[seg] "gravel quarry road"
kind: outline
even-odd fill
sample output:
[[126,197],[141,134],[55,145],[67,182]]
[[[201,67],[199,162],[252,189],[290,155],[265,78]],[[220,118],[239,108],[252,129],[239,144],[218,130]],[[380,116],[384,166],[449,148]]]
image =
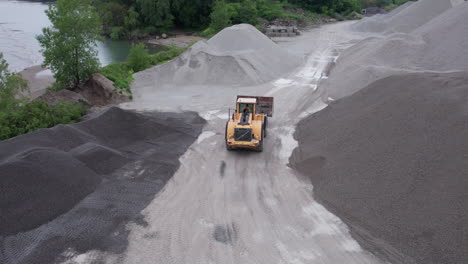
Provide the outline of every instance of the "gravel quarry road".
[[[336,60],[340,51],[365,36],[348,32],[349,23],[337,23],[316,28],[294,39],[277,39],[279,45],[304,58],[303,65],[288,75],[268,83],[252,87],[161,87],[149,86],[147,80],[139,81],[138,76],[133,88],[135,92],[135,101],[121,106],[126,109],[177,111],[189,110],[199,112],[208,122],[198,139],[181,158],[181,166],[174,176],[143,212],[145,224],[128,224],[129,244],[125,253],[116,255],[105,253],[106,263],[165,263],[169,264],[196,263],[353,263],[383,263],[370,253],[363,250],[350,235],[346,226],[313,199],[312,185],[287,166],[288,158],[297,144],[292,135],[296,123],[308,114],[326,108],[327,94],[318,84]],[[269,119],[268,136],[262,153],[246,151],[225,151],[224,130],[229,107],[234,107],[236,94],[266,95],[275,97],[275,110],[273,118]]]

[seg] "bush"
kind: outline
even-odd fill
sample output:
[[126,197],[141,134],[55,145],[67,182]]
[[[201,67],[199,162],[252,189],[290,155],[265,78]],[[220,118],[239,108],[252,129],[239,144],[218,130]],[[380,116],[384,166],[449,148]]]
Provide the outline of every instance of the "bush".
[[213,29],[210,27],[208,27],[208,28],[201,32],[200,35],[202,37],[208,39],[215,35],[217,32]]
[[143,31],[148,34],[153,34],[158,33],[158,29],[156,27],[152,26],[147,26],[149,27],[145,27]]
[[10,72],[8,68],[9,66],[7,62],[3,57],[3,53],[0,52],[0,113],[4,112],[13,111],[17,107],[24,103],[25,99],[18,95],[22,92],[28,90],[28,85],[27,81],[23,79],[19,73],[14,73]]
[[41,128],[47,128],[52,127],[58,124],[69,124],[78,122],[87,111],[86,107],[79,103],[64,103],[54,106],[50,105],[45,102],[40,100],[37,100],[21,106],[14,111],[8,112],[0,112],[0,140],[3,140],[34,131]]
[[399,7],[395,4],[391,4],[386,6],[383,8],[387,11],[390,11],[396,8],[397,7]]
[[[132,47],[133,53],[131,51],[127,62],[110,64],[100,69],[99,73],[100,73],[113,82],[113,85],[117,88],[117,92],[122,95],[125,95],[132,99],[132,95],[130,87],[130,83],[134,80],[133,73],[148,68],[152,65],[156,65],[165,63],[182,54],[187,48],[180,48],[174,45],[168,47],[168,49],[152,55],[142,53],[141,49],[145,50],[143,44],[139,44]],[[147,61],[147,63],[139,65],[138,58],[140,58]]]
[[282,4],[278,1],[266,0],[258,0],[257,2],[257,6],[258,16],[271,21],[282,16],[283,12]]
[[401,5],[409,1],[410,0],[394,0],[394,3],[397,5]]
[[140,44],[132,44],[132,46],[129,54],[127,58],[127,62],[130,68],[135,72],[137,72],[145,69],[149,67],[151,59],[148,52],[143,43],[138,43]]
[[240,23],[247,23],[252,25],[256,25],[258,23],[257,14],[257,8],[255,2],[252,0],[243,0],[240,7],[239,12],[239,17]]
[[231,24],[230,15],[227,6],[224,0],[217,0],[214,4],[213,10],[210,16],[211,19],[210,28],[216,32],[218,32]]
[[124,37],[125,35],[125,29],[122,27],[112,27],[110,35],[110,38],[114,40],[118,40]]
[[126,63],[113,63],[115,64],[110,64],[100,69],[100,73],[110,80],[113,81],[113,85],[117,88],[117,92],[122,95],[131,96],[130,83],[134,80],[133,75],[133,71],[130,66]]
[[155,54],[151,55],[150,54],[151,59],[150,61],[152,65],[155,65],[162,64],[173,59],[178,56],[186,50],[186,48],[180,48],[174,45],[170,45],[167,50],[161,51]]

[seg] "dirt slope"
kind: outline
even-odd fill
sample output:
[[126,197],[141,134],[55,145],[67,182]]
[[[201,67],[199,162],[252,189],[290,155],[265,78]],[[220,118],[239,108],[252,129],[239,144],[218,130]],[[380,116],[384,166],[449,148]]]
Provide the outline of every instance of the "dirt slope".
[[363,244],[399,263],[409,263],[412,259],[417,263],[468,263],[466,235],[468,231],[468,180],[466,176],[468,148],[468,105],[468,73],[418,73],[392,76],[375,82],[353,95],[338,101],[327,108],[305,119],[298,124],[295,136],[300,143],[290,159],[290,165],[312,179],[315,196],[347,223]]

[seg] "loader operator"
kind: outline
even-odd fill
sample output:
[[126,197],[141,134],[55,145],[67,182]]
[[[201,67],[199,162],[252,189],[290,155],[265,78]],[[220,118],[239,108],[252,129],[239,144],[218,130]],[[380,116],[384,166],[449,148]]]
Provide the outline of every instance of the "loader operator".
[[246,123],[248,119],[250,112],[250,110],[248,106],[246,105],[243,110],[242,121],[242,123]]

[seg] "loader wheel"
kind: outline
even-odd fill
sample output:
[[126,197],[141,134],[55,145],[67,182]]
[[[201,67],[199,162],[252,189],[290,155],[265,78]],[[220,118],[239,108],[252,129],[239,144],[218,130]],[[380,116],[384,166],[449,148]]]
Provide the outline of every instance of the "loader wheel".
[[267,116],[265,116],[263,127],[264,138],[268,137],[267,136],[267,131],[266,133],[267,127],[267,119],[268,121]]
[[225,141],[226,149],[229,151],[233,150],[233,147],[229,146],[227,142],[227,136],[228,122],[226,123],[225,134]]
[[259,144],[255,150],[258,152],[262,152],[263,150],[264,133],[264,130],[262,130],[262,136],[260,141]]
[[234,148],[230,146],[226,143],[226,148],[228,151],[232,151]]

